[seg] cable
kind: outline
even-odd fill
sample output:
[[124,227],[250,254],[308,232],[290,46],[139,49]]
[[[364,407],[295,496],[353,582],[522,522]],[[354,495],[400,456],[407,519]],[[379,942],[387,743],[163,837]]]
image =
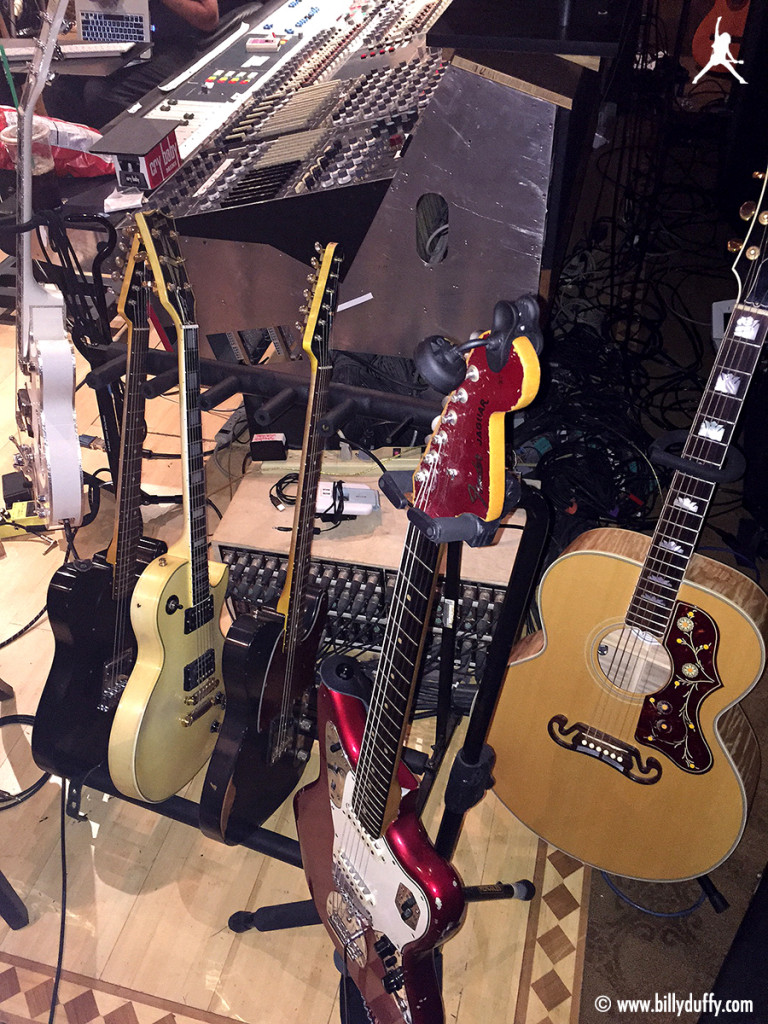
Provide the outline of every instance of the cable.
[[[16,794],[11,794],[6,791],[0,791],[0,811],[10,809],[24,802],[40,790],[50,778],[50,773],[45,772],[33,784]],[[34,725],[34,716],[25,714],[9,714],[0,716],[0,727],[8,725]]]
[[707,897],[704,892],[695,903],[686,908],[677,911],[669,912],[655,911],[634,901],[615,884],[606,872],[601,871],[600,874],[610,889],[621,899],[627,904],[640,911],[651,916],[659,918],[672,919],[684,917],[693,913],[703,904]]
[[[14,642],[26,633],[47,612],[47,607],[44,607],[24,626],[19,629],[15,634],[0,642],[0,650]],[[0,718],[0,722],[4,721],[4,719]]]
[[61,782],[60,815],[60,853],[61,875],[61,904],[59,938],[57,959],[53,983],[48,1024],[53,1024],[58,1003],[58,995],[63,965],[64,944],[66,927],[67,899],[68,892],[67,881],[66,835],[65,828],[68,784],[66,779],[62,777]]

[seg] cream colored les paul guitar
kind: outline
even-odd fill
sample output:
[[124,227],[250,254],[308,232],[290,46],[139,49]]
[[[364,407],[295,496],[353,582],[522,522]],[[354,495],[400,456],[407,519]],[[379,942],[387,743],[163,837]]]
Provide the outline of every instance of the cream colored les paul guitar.
[[608,872],[650,880],[675,880],[703,875],[728,857],[741,837],[759,770],[759,751],[749,724],[737,704],[764,673],[768,599],[754,583],[731,568],[693,553],[768,329],[768,269],[765,262],[768,218],[764,183],[759,205],[747,204],[741,214],[752,221],[747,240],[734,265],[740,293],[652,538],[612,529],[592,530],[578,538],[546,572],[538,592],[543,629],[517,644],[489,736],[497,752],[496,793],[522,822],[553,845]]
[[131,620],[138,648],[136,661],[117,707],[109,739],[108,760],[110,774],[116,787],[126,796],[152,802],[162,801],[177,792],[205,763],[212,752],[223,715],[224,693],[221,678],[222,634],[219,621],[227,583],[226,565],[208,561],[205,481],[199,396],[198,332],[194,312],[194,299],[171,220],[158,212],[137,214],[136,221],[154,276],[158,297],[175,324],[179,367],[180,429],[182,446],[184,531],[178,541],[146,567],[134,589],[131,605]]

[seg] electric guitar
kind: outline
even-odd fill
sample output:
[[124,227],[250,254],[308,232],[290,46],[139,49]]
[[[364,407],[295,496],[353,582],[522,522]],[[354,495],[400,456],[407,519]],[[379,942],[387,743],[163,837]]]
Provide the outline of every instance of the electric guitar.
[[152,802],[162,801],[177,792],[205,764],[213,749],[224,711],[224,692],[221,675],[222,634],[219,621],[227,583],[227,566],[208,561],[205,481],[199,389],[198,329],[195,322],[194,301],[172,220],[156,211],[136,214],[137,227],[151,267],[158,296],[176,329],[179,377],[184,527],[180,539],[145,568],[134,590],[131,602],[131,620],[138,647],[136,662],[119,701],[110,733],[108,755],[109,772],[116,787],[127,797]]
[[227,696],[227,713],[208,767],[200,799],[200,827],[208,837],[237,844],[284,802],[301,778],[309,756],[314,734],[315,661],[324,623],[320,593],[309,593],[311,543],[323,449],[318,423],[325,414],[331,372],[330,337],[337,296],[341,258],[334,243],[323,249],[318,246],[317,274],[303,337],[303,349],[310,363],[311,377],[291,543],[284,587],[275,614],[263,610],[258,617],[243,614],[231,626],[224,645],[222,667]]
[[739,283],[738,298],[685,444],[652,538],[614,529],[594,529],[577,538],[543,576],[538,595],[544,629],[524,638],[515,648],[489,737],[496,750],[496,793],[522,822],[548,842],[608,873],[665,882],[704,875],[728,857],[741,837],[759,770],[759,748],[739,702],[764,673],[768,599],[754,583],[733,569],[694,552],[768,328],[768,275],[766,271],[766,179],[759,203],[742,206],[742,215],[753,223],[733,268]]
[[[318,698],[319,778],[295,796],[295,812],[303,865],[317,910],[376,1024],[440,1024],[444,1020],[440,990],[435,973],[433,950],[459,928],[464,916],[462,884],[452,867],[437,855],[416,815],[417,781],[400,760],[432,599],[441,547],[429,541],[411,514],[367,716],[367,696],[355,682],[359,670],[351,659],[336,656],[323,663]],[[538,390],[538,360],[528,337],[510,340],[509,356],[497,373],[489,369],[486,350],[476,347],[469,358],[464,382],[451,395],[413,481],[414,510],[436,519],[472,513],[486,522],[500,517],[504,498],[504,413],[528,404]]]
[[[33,273],[30,231],[17,235],[16,338],[18,367],[27,380],[17,393],[16,419],[18,428],[32,440],[17,444],[16,465],[32,485],[37,515],[51,525],[66,521],[76,527],[82,520],[82,476],[79,440],[74,412],[75,366],[74,350],[65,329],[63,296],[57,287],[36,283]],[[43,91],[67,5],[66,0],[49,0],[34,58],[31,63],[18,106],[17,217],[19,223],[27,223],[32,215],[32,185],[31,144],[34,108]]]
[[749,9],[749,0],[715,0],[714,5],[702,20],[695,32],[692,41],[692,54],[699,67],[705,67],[711,58],[715,31],[720,18],[719,32],[723,33],[727,32],[731,35],[730,52],[734,58],[738,58]]
[[164,541],[142,537],[140,491],[146,369],[149,333],[148,312],[151,277],[139,235],[135,234],[117,307],[128,325],[128,349],[122,423],[120,456],[116,492],[116,514],[112,540],[106,551],[89,560],[79,560],[65,564],[55,572],[48,589],[47,611],[55,641],[54,659],[37,708],[32,735],[32,755],[43,770],[76,779],[106,761],[110,731],[115,709],[136,657],[136,641],[130,621],[130,599],[141,570],[166,549]]

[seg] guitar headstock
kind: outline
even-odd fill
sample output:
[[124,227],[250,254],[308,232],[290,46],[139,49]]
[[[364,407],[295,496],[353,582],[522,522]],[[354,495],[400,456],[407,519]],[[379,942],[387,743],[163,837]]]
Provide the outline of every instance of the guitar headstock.
[[753,175],[762,182],[758,200],[745,202],[740,209],[740,217],[750,223],[744,242],[729,242],[729,248],[737,252],[732,268],[739,286],[739,303],[768,308],[768,170]]
[[497,519],[502,513],[505,490],[505,440],[504,419],[505,413],[528,406],[538,391],[540,373],[538,357],[530,340],[524,335],[513,341],[508,360],[498,373],[489,368],[486,350],[482,346],[472,349],[467,358],[467,370],[464,382],[449,395],[420,465],[413,478],[414,505],[432,518],[453,517],[470,512],[486,522]]
[[308,304],[301,308],[306,315],[304,324],[297,324],[303,331],[302,348],[315,369],[319,366],[330,367],[330,346],[331,330],[337,304],[340,269],[343,257],[337,243],[330,243],[324,248],[317,242],[315,248],[317,256],[312,259],[313,273],[308,279],[313,289],[308,288],[303,292]]
[[191,285],[187,277],[184,258],[179,245],[179,237],[172,219],[157,211],[136,213],[136,225],[153,271],[159,300],[171,317],[177,328],[195,324],[195,300]]
[[131,245],[126,259],[124,277],[117,305],[118,311],[125,321],[135,327],[144,327],[148,325],[149,303],[149,285],[146,254],[140,233],[137,229],[133,235]]

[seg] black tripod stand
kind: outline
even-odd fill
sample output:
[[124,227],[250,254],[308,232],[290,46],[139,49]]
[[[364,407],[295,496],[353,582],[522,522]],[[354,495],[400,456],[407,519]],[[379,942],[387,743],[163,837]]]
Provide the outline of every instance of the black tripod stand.
[[[550,514],[545,501],[538,491],[523,487],[516,505],[526,511],[526,522],[504,600],[495,628],[463,746],[453,763],[446,793],[446,805],[435,845],[436,852],[447,861],[454,853],[465,813],[477,803],[492,785],[493,753],[485,741],[505,671],[510,648],[518,633],[529,602],[546,541]],[[422,807],[440,767],[458,719],[450,714],[450,687],[456,635],[449,627],[444,629],[441,654],[441,679],[434,755],[426,760],[406,751],[403,758],[410,768],[418,770],[423,777],[419,790],[419,800]],[[229,927],[237,933],[249,930],[270,931],[321,923],[313,900],[261,907],[254,912],[238,911],[229,918]],[[528,900],[535,894],[531,881],[463,887],[466,902],[513,898]],[[341,999],[345,1024],[365,1024],[369,1019],[363,1002],[349,976],[345,974],[340,958],[335,959],[342,974]],[[444,596],[449,600],[458,596],[461,543],[451,543],[444,587]],[[440,977],[440,953],[436,952],[436,968]]]

